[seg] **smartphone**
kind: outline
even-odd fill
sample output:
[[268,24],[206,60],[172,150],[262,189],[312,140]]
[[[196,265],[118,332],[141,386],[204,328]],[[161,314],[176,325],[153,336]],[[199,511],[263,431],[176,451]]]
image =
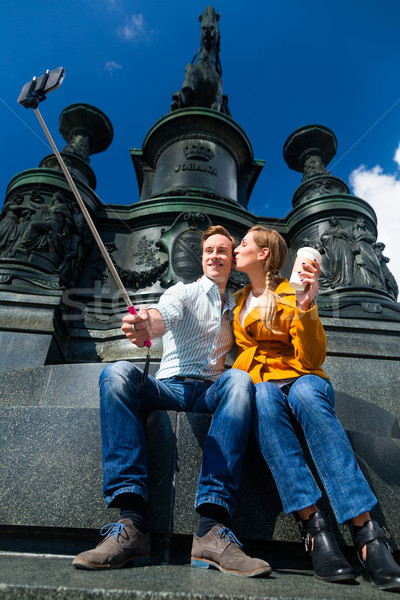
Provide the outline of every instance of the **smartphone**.
[[46,94],[52,91],[60,86],[64,78],[65,74],[64,68],[60,67],[51,71],[47,70],[46,73],[38,78],[34,77],[32,81],[24,85],[18,98],[18,102],[27,108],[36,107],[40,102],[46,98]]

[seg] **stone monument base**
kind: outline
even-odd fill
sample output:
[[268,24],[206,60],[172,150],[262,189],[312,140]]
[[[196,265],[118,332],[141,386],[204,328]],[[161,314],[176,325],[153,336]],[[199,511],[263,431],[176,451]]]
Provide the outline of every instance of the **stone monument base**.
[[[0,426],[3,433],[0,443],[1,476],[0,481],[0,550],[23,549],[27,551],[46,541],[50,549],[56,544],[59,553],[73,552],[81,546],[90,547],[102,525],[118,519],[118,510],[105,508],[101,492],[102,477],[98,398],[98,378],[104,366],[100,363],[37,366],[1,374],[0,381]],[[400,525],[398,511],[398,496],[400,480],[400,431],[396,408],[397,396],[393,397],[398,361],[389,358],[377,360],[360,357],[342,357],[337,354],[327,357],[325,369],[335,386],[337,413],[349,437],[360,465],[380,503],[373,516],[392,533],[392,547],[399,549]],[[160,411],[143,414],[148,447],[150,527],[157,547],[167,557],[178,536],[191,536],[197,526],[198,516],[194,510],[194,501],[204,442],[211,419],[209,415]],[[246,453],[237,510],[230,525],[239,538],[256,541],[301,542],[299,530],[294,517],[285,515],[272,477],[252,437]],[[337,531],[341,544],[352,545],[348,526],[341,526]],[[329,334],[333,351],[339,342],[333,329]],[[329,505],[325,496],[320,507],[328,512]],[[152,364],[153,374],[158,365]]]

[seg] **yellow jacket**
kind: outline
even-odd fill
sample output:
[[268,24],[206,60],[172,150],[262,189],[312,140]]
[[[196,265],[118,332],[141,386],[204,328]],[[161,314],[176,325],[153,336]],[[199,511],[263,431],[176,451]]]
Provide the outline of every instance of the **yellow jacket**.
[[239,319],[239,313],[251,289],[250,285],[238,292],[236,300],[236,307],[234,311],[233,330],[237,346],[238,355],[233,367],[249,372],[254,383],[271,380],[291,378],[306,374],[313,374],[327,378],[321,367],[324,362],[326,353],[326,336],[318,314],[316,303],[307,311],[302,311],[296,307],[296,298],[293,290],[286,279],[278,279],[278,286],[276,292],[285,302],[277,302],[277,310],[275,322],[275,328],[279,330],[282,334],[274,334],[262,324],[258,307],[252,310],[246,317],[242,328]]

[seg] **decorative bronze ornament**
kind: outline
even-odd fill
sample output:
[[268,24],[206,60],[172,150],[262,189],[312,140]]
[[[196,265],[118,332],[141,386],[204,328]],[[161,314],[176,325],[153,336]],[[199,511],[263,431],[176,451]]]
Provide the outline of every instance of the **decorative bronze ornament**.
[[162,235],[160,240],[157,245],[167,253],[169,258],[167,273],[161,277],[161,283],[165,288],[179,281],[188,282],[195,280],[202,275],[201,248],[201,238],[203,231],[213,224],[206,213],[182,212],[175,220],[173,224],[169,230],[162,230]]

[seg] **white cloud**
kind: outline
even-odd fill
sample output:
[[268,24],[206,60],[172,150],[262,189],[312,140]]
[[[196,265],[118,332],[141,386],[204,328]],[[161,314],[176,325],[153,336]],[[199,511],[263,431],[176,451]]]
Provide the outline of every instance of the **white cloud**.
[[[388,266],[400,287],[400,255],[399,232],[400,194],[400,177],[398,172],[393,174],[385,173],[382,167],[378,164],[369,170],[365,165],[361,165],[350,174],[349,179],[350,185],[354,194],[368,202],[376,212],[378,223],[378,241],[386,245],[384,253],[390,260]],[[400,166],[400,145],[395,154],[394,159]]]
[[140,12],[139,14],[134,14],[127,18],[125,24],[119,28],[117,32],[119,36],[128,41],[132,41],[136,40],[140,37],[144,37],[146,34],[146,30],[143,16]]
[[393,159],[399,166],[400,168],[400,143],[396,151]]
[[104,66],[105,70],[111,73],[112,73],[117,70],[121,70],[123,69],[122,65],[121,65],[114,61],[107,61]]

